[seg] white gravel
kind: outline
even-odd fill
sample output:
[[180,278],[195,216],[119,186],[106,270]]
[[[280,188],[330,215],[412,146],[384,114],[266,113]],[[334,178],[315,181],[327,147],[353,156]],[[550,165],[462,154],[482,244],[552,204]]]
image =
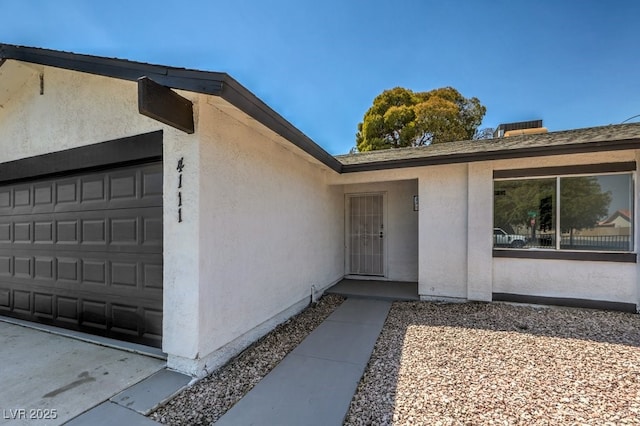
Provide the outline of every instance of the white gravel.
[[529,307],[494,303],[438,304],[422,302],[394,303],[351,405],[345,424],[356,425],[545,424],[640,424],[640,315],[582,309]]
[[251,389],[312,331],[338,307],[344,299],[340,296],[326,295],[299,314],[293,317],[253,344],[224,366],[179,394],[165,405],[149,415],[153,420],[170,425],[207,425],[216,421]]
[[[393,305],[347,415],[345,425],[455,425],[502,424],[541,425],[574,424],[601,425],[640,424],[640,315],[582,309],[538,307],[493,303],[442,304],[423,302],[398,302]],[[211,424],[229,409],[336,308],[344,300],[337,296],[325,296],[319,302],[277,328],[213,374],[186,390],[150,416],[154,420],[173,425]]]

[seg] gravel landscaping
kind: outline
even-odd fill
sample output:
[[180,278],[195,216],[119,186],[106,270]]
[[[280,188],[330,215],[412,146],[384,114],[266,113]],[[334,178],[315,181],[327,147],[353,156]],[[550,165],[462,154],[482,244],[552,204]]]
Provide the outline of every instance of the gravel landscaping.
[[224,366],[184,391],[149,416],[154,420],[169,425],[208,425],[217,420],[273,369],[276,365],[343,302],[344,298],[334,295],[325,295],[316,303],[277,327],[271,332],[250,346]]
[[442,304],[412,302],[394,304],[351,405],[345,425],[508,424],[640,424],[640,315],[581,309],[518,306],[494,303]]
[[[445,304],[422,302],[394,302],[348,412],[345,425],[542,424],[546,425],[565,424],[640,424],[640,315],[583,309],[527,306],[496,303]],[[213,374],[186,390],[150,416],[154,420],[171,425],[197,425],[214,423],[343,302],[342,297],[329,295],[278,327]]]

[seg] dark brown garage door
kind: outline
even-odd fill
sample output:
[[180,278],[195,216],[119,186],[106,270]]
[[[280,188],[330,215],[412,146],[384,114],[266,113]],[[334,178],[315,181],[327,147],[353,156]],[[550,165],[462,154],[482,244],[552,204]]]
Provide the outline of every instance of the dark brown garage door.
[[54,178],[25,181],[0,186],[0,314],[160,347],[162,323],[162,163],[147,164]]

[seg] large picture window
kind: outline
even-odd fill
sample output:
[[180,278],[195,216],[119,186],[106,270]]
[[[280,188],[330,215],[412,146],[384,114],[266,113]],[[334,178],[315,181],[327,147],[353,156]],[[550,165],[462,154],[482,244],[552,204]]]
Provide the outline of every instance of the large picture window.
[[494,181],[494,248],[600,251],[618,251],[629,252],[634,250],[633,179],[631,173],[565,176],[507,179]]

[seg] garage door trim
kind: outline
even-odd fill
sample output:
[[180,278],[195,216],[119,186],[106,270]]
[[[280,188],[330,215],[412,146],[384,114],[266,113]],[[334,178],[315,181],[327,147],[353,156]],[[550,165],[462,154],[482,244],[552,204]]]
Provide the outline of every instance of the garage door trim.
[[64,150],[3,163],[0,169],[0,183],[11,183],[22,180],[44,177],[51,177],[72,172],[82,172],[105,167],[125,166],[148,161],[162,161],[163,134],[161,130],[148,133],[112,140],[81,147]]

